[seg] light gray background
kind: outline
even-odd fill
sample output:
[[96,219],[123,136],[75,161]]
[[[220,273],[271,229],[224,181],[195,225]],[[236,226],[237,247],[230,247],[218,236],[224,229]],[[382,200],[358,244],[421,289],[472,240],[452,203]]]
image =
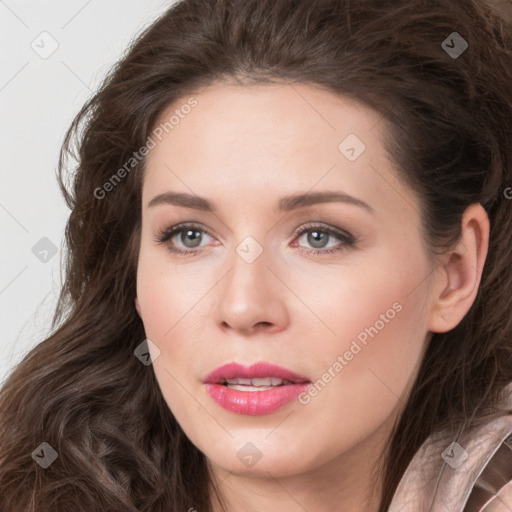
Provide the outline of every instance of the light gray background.
[[[103,76],[122,54],[131,40],[160,14],[173,4],[174,0],[51,0],[42,2],[35,0],[0,0],[0,230],[2,237],[0,276],[0,386],[12,369],[32,347],[43,340],[50,331],[50,324],[61,283],[61,251],[66,220],[70,213],[60,192],[55,175],[60,147],[66,130],[80,107],[98,86]],[[38,258],[31,250],[45,236],[59,249],[54,257],[41,251]],[[52,50],[52,45],[58,44],[56,51],[48,57],[44,52]],[[44,59],[32,48],[32,44],[43,54]],[[51,36],[39,36],[45,30]]]

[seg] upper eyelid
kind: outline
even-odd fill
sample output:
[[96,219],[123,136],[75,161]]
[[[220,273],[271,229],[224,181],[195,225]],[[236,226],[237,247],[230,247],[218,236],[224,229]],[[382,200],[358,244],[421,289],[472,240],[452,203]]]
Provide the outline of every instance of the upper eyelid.
[[[322,229],[334,231],[338,231],[342,234],[346,233],[347,235],[351,234],[346,230],[333,226],[321,221],[310,221],[303,224],[293,230],[294,234],[300,231],[304,231],[317,228],[318,230]],[[204,227],[199,223],[189,222],[185,222],[183,223],[179,223],[168,227],[161,230],[161,232],[172,232],[170,231],[179,232],[185,229],[197,229],[198,231],[202,231],[212,236],[211,232],[208,228]]]
[[355,239],[356,237],[352,233],[345,229],[336,227],[331,225],[319,222],[310,222],[305,224],[294,230],[294,233],[298,233],[302,234],[307,231],[317,229],[320,231],[325,231],[334,236],[337,234]]

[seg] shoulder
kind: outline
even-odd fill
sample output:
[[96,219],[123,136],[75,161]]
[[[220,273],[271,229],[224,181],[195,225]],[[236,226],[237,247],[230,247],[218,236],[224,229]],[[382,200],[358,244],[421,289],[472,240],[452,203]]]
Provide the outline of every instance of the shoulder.
[[491,420],[474,431],[471,436],[464,441],[457,442],[441,433],[428,439],[417,452],[407,468],[398,486],[388,512],[416,512],[420,510],[429,510],[433,512],[452,512],[456,511],[473,512],[512,512],[512,414]]
[[482,469],[472,488],[468,499],[466,503],[466,512],[504,512],[512,510],[512,434],[501,442],[495,451]]

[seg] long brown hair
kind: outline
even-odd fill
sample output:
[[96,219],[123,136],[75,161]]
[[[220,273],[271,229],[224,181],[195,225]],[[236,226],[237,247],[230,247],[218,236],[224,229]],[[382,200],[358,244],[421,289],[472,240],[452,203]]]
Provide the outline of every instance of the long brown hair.
[[[132,158],[147,143],[160,116],[171,102],[191,96],[216,81],[231,80],[242,85],[276,80],[308,84],[361,100],[381,114],[386,127],[386,147],[404,181],[419,195],[426,246],[434,258],[458,239],[462,213],[469,204],[480,202],[489,215],[491,226],[489,250],[476,300],[463,320],[452,331],[433,335],[404,410],[393,433],[386,456],[380,512],[386,511],[405,468],[424,440],[435,432],[463,427],[467,432],[490,418],[504,413],[502,388],[512,381],[512,214],[512,24],[486,3],[473,0],[185,0],[178,2],[139,35],[77,115],[67,133],[60,155],[58,181],[71,212],[66,229],[65,279],[49,337],[37,345],[12,372],[0,390],[0,505],[4,512],[67,511],[212,511],[209,493],[210,478],[206,457],[187,439],[161,395],[152,367],[144,365],[133,353],[145,338],[144,327],[134,308],[136,273],[141,227],[141,188],[145,159]],[[44,470],[31,455],[44,441],[56,451],[59,457]],[[468,45],[461,55],[450,54],[443,42],[456,32]],[[77,164],[66,183],[65,171],[75,160]]]

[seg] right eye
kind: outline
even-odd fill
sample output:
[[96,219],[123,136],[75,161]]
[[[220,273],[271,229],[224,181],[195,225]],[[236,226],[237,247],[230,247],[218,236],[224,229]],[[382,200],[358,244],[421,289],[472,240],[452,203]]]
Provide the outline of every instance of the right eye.
[[[197,247],[200,247],[200,245],[202,234],[206,234],[211,237],[209,233],[198,225],[191,223],[183,223],[163,229],[157,236],[155,242],[166,245],[167,248],[170,252],[184,255],[191,254],[196,254],[200,252],[193,249]],[[179,241],[177,242],[183,244],[184,249],[177,247],[177,243],[172,240],[175,238]],[[191,244],[187,246],[188,242]],[[187,248],[193,250],[186,250]]]

